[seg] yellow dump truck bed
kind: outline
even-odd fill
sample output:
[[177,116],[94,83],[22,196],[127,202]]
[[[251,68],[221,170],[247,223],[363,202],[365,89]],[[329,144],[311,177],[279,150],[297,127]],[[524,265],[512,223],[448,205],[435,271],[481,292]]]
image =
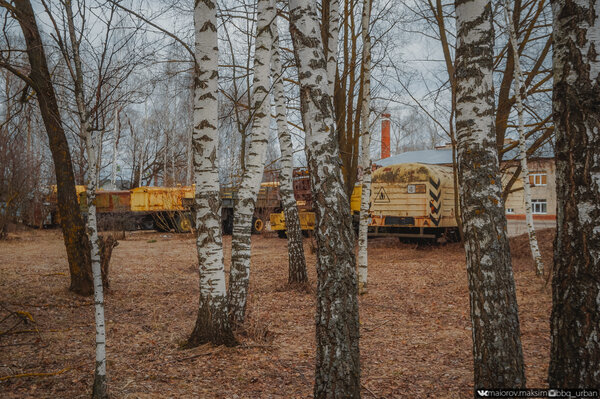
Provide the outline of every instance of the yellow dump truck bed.
[[131,210],[135,212],[146,211],[144,212],[155,211],[181,211],[186,210],[183,199],[190,199],[194,197],[194,190],[193,186],[184,186],[180,187],[142,187],[131,189]]

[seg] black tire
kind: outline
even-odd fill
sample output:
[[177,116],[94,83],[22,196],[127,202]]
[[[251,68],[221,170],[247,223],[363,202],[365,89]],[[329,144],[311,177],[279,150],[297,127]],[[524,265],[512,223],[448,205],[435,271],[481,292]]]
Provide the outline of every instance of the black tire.
[[286,230],[277,230],[277,234],[279,238],[286,239],[287,239],[287,234]]
[[140,228],[143,230],[151,230],[155,229],[155,224],[153,218],[150,216],[145,216],[140,222]]
[[231,235],[233,230],[233,213],[232,209],[228,208],[226,208],[222,210],[222,229],[223,235]]

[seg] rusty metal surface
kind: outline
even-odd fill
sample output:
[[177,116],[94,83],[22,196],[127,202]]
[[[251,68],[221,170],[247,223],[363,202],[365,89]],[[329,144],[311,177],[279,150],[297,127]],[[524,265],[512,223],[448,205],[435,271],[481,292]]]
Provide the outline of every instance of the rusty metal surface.
[[313,210],[313,205],[312,196],[309,172],[307,168],[296,168],[293,172],[293,184],[294,194],[297,204],[299,211],[308,210]]
[[[307,231],[314,230],[315,224],[315,213],[309,211],[299,212],[299,217],[300,225],[302,230]],[[270,213],[270,222],[271,230],[275,231],[282,230],[286,229],[285,221],[285,217],[283,211],[278,213]]]
[[406,167],[401,167],[398,165],[383,167],[373,173],[373,183],[402,183],[425,182],[428,180],[431,175],[430,169],[423,165],[415,165]]
[[186,210],[183,199],[193,197],[194,189],[192,186],[187,186],[183,187],[140,187],[131,190],[131,211],[137,212],[144,211],[181,211]]
[[[96,203],[97,213],[122,213],[130,211],[130,201],[131,195],[128,190],[98,190],[96,193]],[[80,207],[83,212],[87,212],[87,194],[85,190],[79,194],[79,199]]]

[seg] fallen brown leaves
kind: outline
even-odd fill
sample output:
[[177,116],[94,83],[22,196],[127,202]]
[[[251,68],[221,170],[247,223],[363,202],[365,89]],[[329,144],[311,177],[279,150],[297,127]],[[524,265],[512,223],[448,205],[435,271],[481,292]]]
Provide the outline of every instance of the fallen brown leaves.
[[[287,289],[287,263],[286,240],[254,235],[248,323],[240,337],[241,345],[234,348],[204,346],[180,351],[179,346],[191,331],[195,320],[198,295],[195,248],[191,236],[138,232],[129,234],[114,251],[111,266],[111,290],[106,299],[108,369],[111,394],[115,398],[308,398],[312,396],[313,371],[315,350],[314,325],[315,260],[306,241],[311,286],[300,291]],[[369,293],[360,297],[362,382],[364,398],[454,398],[471,396],[472,382],[471,339],[467,286],[463,249],[457,244],[429,247],[402,244],[394,239],[370,240]],[[0,337],[0,378],[13,375],[50,373],[70,368],[61,374],[0,380],[0,396],[4,398],[40,397],[87,398],[91,391],[94,362],[94,335],[92,302],[90,298],[80,298],[67,291],[68,279],[63,243],[57,232],[30,232],[21,234],[20,239],[0,243],[0,302],[32,315],[40,334],[13,334]],[[544,387],[548,363],[550,295],[523,254],[515,249],[515,272],[528,382],[531,387]],[[547,258],[548,245],[542,243],[542,251]]]

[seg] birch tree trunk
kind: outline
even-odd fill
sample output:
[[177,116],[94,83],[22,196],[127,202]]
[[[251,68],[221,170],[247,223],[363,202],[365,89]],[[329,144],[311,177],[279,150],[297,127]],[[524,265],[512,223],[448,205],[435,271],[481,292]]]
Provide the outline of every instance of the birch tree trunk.
[[144,144],[145,144],[142,140],[141,145],[140,157],[139,170],[139,182],[138,187],[142,187],[143,185],[143,181],[144,161]]
[[358,285],[359,293],[363,294],[367,292],[368,263],[368,231],[369,205],[371,185],[370,126],[369,124],[370,104],[371,43],[369,34],[371,5],[371,0],[364,0],[362,17],[363,65],[363,80],[364,84],[363,91],[363,97],[361,113],[361,125],[362,129],[361,140],[361,164],[363,170],[358,244]]
[[117,153],[118,145],[120,137],[120,117],[119,119],[120,110],[115,108],[115,117],[113,135],[113,146],[112,157],[111,180],[111,187],[116,190],[117,161]]
[[519,154],[524,191],[525,212],[530,248],[533,259],[536,265],[536,271],[539,276],[544,275],[544,267],[539,248],[535,230],[532,210],[531,191],[527,158],[526,140],[525,136],[523,114],[523,100],[521,96],[522,90],[521,90],[523,78],[518,50],[517,39],[513,23],[513,18],[509,6],[508,1],[504,1],[507,28],[509,33],[510,44],[512,48],[514,56],[514,87],[518,116],[519,150]]
[[163,178],[162,185],[166,188],[169,184],[167,180],[168,172],[168,156],[169,138],[168,133],[165,129],[165,141],[163,155]]
[[316,335],[317,347],[314,394],[314,398],[360,398],[359,324],[358,313],[356,264],[354,254],[354,235],[351,224],[349,199],[344,190],[340,164],[339,145],[337,141],[332,100],[328,90],[327,71],[314,0],[289,0],[290,30],[299,72],[302,116],[306,137],[307,156],[315,202],[317,254],[317,290]]
[[96,212],[97,168],[98,151],[96,142],[88,128],[87,123],[83,123],[81,128],[87,134],[85,135],[89,168],[87,189],[88,225],[88,233],[91,245],[91,256],[94,285],[95,318],[96,336],[96,363],[94,377],[92,397],[96,399],[108,398],[107,372],[106,369],[106,337],[104,312],[103,283],[101,269],[101,261]]
[[174,145],[173,145],[171,149],[171,184],[173,187],[177,186],[176,172],[175,169],[175,157],[176,157]]
[[553,388],[600,388],[600,278],[600,170],[600,60],[597,55],[600,48],[600,1],[552,0],[554,22],[553,40],[554,46],[553,62],[554,68],[553,114],[556,133],[557,203],[557,233],[554,245],[554,267],[552,287],[553,305],[551,319],[551,355],[549,371],[549,385]]
[[235,207],[234,222],[232,236],[232,254],[229,284],[229,309],[231,320],[235,325],[240,325],[244,322],[248,291],[250,268],[252,218],[254,213],[256,200],[262,178],[270,124],[270,80],[270,66],[273,40],[272,25],[275,18],[275,7],[272,0],[257,0],[257,32],[255,46],[254,72],[252,102],[253,118],[251,141],[248,150],[245,168],[239,188],[237,201]]
[[328,93],[332,100],[334,95],[337,67],[340,19],[340,7],[339,0],[329,0],[329,26],[327,30],[327,36],[326,57],[327,65]]
[[276,26],[273,26],[273,45],[271,63],[273,86],[274,84],[273,96],[276,107],[276,118],[281,155],[280,160],[281,167],[280,190],[281,202],[284,212],[288,244],[289,269],[288,284],[299,284],[308,282],[301,227],[298,210],[293,188],[293,150],[290,132],[288,128],[286,108],[284,101],[283,72],[279,52],[279,40]]
[[209,342],[218,345],[224,344],[230,346],[236,344],[228,317],[221,224],[221,204],[217,154],[218,132],[218,59],[216,3],[211,0],[200,0],[195,3],[194,13],[195,45],[194,110],[193,114],[194,126],[192,139],[195,186],[195,210],[196,242],[199,265],[199,286],[200,290],[198,314],[194,329],[188,340],[188,348]]
[[96,165],[97,165],[95,170],[96,176],[96,181],[98,186],[101,182],[100,175],[102,164],[103,141],[103,131],[99,131],[97,135],[96,136],[97,143],[96,152]]
[[491,3],[486,0],[456,0],[457,29],[456,76],[457,93],[456,126],[458,154],[458,174],[460,186],[461,216],[463,222],[472,325],[475,389],[495,387],[518,388],[525,386],[525,379],[515,287],[508,242],[495,136],[494,115],[494,99],[492,75],[493,61],[493,45],[492,10]]
[[87,203],[88,211],[87,227],[89,240],[91,245],[91,259],[94,288],[95,320],[96,337],[95,335],[96,359],[92,396],[95,399],[101,399],[108,398],[108,390],[106,366],[106,337],[104,311],[103,286],[99,240],[97,228],[96,205],[96,194],[99,172],[101,134],[97,141],[93,136],[90,126],[89,113],[86,107],[85,97],[84,74],[80,54],[80,43],[77,39],[71,2],[66,2],[65,6],[70,43],[71,45],[73,70],[74,92],[80,124],[80,132],[85,139],[88,161]]
[[192,142],[192,133],[191,131],[188,135],[187,152],[186,185],[191,187],[192,183],[193,155]]

